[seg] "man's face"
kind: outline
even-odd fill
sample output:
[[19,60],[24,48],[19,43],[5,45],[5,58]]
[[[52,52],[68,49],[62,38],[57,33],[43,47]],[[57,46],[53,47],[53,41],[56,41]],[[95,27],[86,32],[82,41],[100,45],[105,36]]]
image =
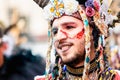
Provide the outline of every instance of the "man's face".
[[80,59],[80,61],[83,61],[84,60],[85,50],[85,43],[84,36],[84,32],[83,25],[84,27],[82,20],[76,18],[71,16],[63,16],[58,19],[55,19],[52,25],[52,30],[54,41],[54,45],[56,50],[58,54],[61,58],[64,63],[69,63],[74,61],[78,59]]

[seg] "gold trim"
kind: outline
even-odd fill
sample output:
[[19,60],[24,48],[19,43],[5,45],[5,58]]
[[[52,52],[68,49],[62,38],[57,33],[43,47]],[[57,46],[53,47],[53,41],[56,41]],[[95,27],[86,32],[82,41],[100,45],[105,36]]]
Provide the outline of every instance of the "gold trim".
[[[73,74],[77,74],[75,75],[79,74],[77,75],[83,74],[84,67],[76,68],[77,69],[73,68],[69,67],[71,66],[66,66],[66,67],[68,71],[69,72]],[[90,64],[90,68],[89,72],[90,72],[95,69],[97,68],[97,62],[95,60],[94,62]]]

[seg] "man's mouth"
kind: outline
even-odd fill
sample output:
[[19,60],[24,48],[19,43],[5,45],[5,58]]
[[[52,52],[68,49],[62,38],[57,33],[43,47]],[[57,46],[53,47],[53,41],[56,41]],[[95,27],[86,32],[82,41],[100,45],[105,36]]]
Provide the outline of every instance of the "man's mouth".
[[65,46],[61,48],[62,52],[64,52],[68,51],[71,47],[72,46]]
[[65,52],[69,50],[73,44],[71,43],[63,43],[58,45],[58,49],[59,49],[63,52]]

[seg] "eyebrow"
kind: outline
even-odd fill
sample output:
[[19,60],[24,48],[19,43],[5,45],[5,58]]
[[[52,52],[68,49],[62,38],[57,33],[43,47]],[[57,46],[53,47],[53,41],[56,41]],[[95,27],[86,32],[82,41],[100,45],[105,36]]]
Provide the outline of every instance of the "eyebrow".
[[71,25],[78,25],[74,22],[65,22],[61,24],[62,26]]

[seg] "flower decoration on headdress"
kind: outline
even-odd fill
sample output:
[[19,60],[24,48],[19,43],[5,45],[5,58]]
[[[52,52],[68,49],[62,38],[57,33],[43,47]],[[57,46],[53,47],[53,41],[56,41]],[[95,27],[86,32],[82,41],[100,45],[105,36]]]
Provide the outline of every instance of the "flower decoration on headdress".
[[92,7],[88,6],[86,9],[86,14],[89,18],[90,17],[94,16],[95,12],[95,11]]
[[62,16],[64,6],[63,2],[60,0],[53,0],[52,6],[53,5],[50,9],[50,12],[54,14],[54,16],[59,17],[60,17],[61,14]]
[[64,2],[64,4],[65,14],[69,15],[73,15],[71,14],[77,12],[78,8],[78,4],[79,5],[77,1],[75,0],[63,0]]
[[95,12],[95,11],[99,11],[100,9],[100,5],[98,1],[94,0],[95,1],[91,0],[87,0],[85,3],[86,9],[86,14],[89,18],[90,17],[94,16]]
[[93,7],[93,0],[88,0],[85,2],[85,6],[87,7],[90,6],[88,7]]
[[96,10],[99,11],[100,9],[100,2],[98,1],[94,1],[93,4]]
[[77,1],[75,0],[51,0],[49,4],[45,7],[44,6],[45,16],[48,20],[54,20],[52,19],[57,18],[63,15],[64,14],[68,15],[72,15],[72,13],[76,13],[74,12],[78,11],[78,5],[79,5]]
[[51,9],[52,5],[46,5],[48,6],[44,7],[45,18],[48,20],[52,20],[54,18],[52,12],[51,14],[50,7]]

